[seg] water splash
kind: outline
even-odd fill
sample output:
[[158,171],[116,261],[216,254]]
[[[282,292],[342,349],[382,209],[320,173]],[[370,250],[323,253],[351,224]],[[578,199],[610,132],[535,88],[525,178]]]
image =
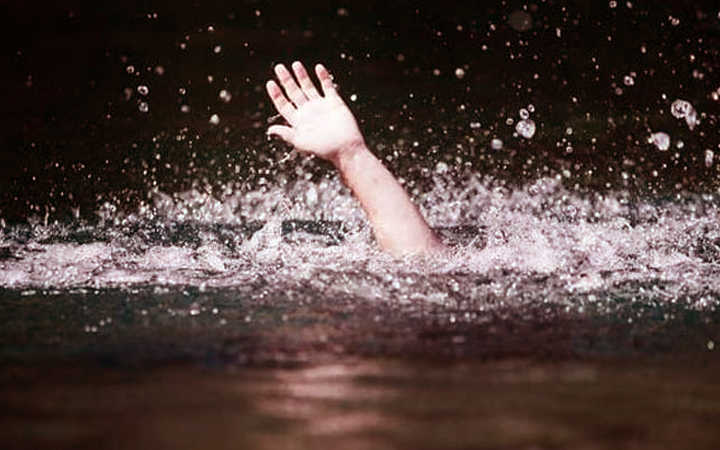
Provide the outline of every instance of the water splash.
[[576,307],[620,296],[638,297],[647,302],[688,302],[692,308],[715,308],[720,294],[720,225],[716,195],[690,196],[664,201],[642,201],[622,192],[581,194],[567,190],[557,178],[543,178],[523,188],[511,189],[496,181],[471,175],[461,177],[451,169],[434,175],[434,188],[416,198],[424,214],[452,249],[438,257],[395,260],[378,251],[363,214],[346,188],[336,179],[313,183],[305,180],[248,191],[231,187],[216,196],[194,190],[171,196],[156,191],[152,202],[132,214],[109,212],[94,224],[35,225],[5,227],[0,236],[0,287],[46,289],[148,285],[187,285],[204,287],[223,287],[262,283],[270,291],[301,292],[308,287],[333,295],[352,295],[373,300],[421,301],[439,303],[486,297],[489,307],[496,303],[548,302]]

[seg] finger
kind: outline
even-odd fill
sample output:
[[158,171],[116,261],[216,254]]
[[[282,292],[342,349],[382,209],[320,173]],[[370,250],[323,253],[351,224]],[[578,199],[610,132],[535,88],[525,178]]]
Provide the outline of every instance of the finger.
[[315,68],[316,73],[321,83],[324,95],[327,96],[338,96],[332,79],[329,73],[325,67],[321,64],[317,64]]
[[296,111],[295,107],[289,102],[280,88],[273,80],[267,82],[266,87],[268,94],[272,101],[276,109],[288,123],[293,123],[294,116]]
[[315,99],[320,98],[319,94],[314,85],[302,63],[297,61],[292,64],[293,71],[305,95],[309,99]]
[[271,125],[267,130],[267,134],[271,136],[278,136],[284,141],[292,145],[294,137],[294,130],[290,127],[282,125]]
[[275,68],[275,72],[281,84],[291,101],[298,107],[305,103],[308,99],[299,87],[288,70],[282,64],[278,64]]

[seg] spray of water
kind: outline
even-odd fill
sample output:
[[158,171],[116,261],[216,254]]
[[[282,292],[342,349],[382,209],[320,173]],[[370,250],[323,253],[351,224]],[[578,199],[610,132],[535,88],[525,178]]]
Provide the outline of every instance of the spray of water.
[[132,214],[121,214],[108,204],[99,213],[95,224],[33,225],[5,227],[0,236],[0,285],[29,291],[144,286],[240,287],[260,283],[270,296],[273,290],[299,293],[311,288],[332,295],[349,295],[364,299],[441,303],[478,300],[488,306],[541,301],[579,308],[624,296],[644,302],[687,302],[691,308],[716,308],[720,294],[720,225],[716,195],[675,197],[664,201],[631,199],[625,192],[582,194],[568,191],[557,178],[541,178],[523,188],[510,188],[495,180],[445,171],[435,174],[431,190],[416,198],[427,218],[451,248],[448,253],[426,258],[393,259],[377,250],[361,210],[345,187],[335,178],[316,183],[304,180],[246,191],[232,185],[216,197],[193,189],[173,196],[155,192],[152,201]]

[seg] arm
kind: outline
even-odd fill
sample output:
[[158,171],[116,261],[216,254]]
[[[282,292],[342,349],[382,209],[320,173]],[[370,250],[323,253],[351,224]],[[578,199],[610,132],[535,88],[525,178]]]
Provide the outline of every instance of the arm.
[[370,221],[377,240],[382,249],[394,255],[428,253],[439,250],[443,247],[405,191],[395,178],[369,150],[351,112],[336,91],[329,74],[322,65],[316,65],[316,73],[322,86],[323,96],[318,92],[302,64],[295,62],[292,66],[297,82],[283,65],[275,66],[275,72],[284,90],[274,81],[267,82],[267,91],[279,113],[284,117],[289,126],[273,125],[268,128],[268,134],[278,136],[302,152],[314,154],[333,163],[362,206]]

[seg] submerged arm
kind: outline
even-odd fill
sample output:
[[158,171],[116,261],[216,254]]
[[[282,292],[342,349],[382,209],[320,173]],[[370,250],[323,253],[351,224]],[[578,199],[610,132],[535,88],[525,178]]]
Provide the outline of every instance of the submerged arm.
[[364,209],[373,228],[377,240],[382,249],[394,255],[429,253],[444,248],[397,180],[369,150],[350,110],[337,93],[327,70],[320,64],[315,68],[322,87],[323,95],[318,92],[302,64],[295,62],[292,66],[297,82],[283,64],[276,66],[275,71],[284,92],[274,80],[267,83],[267,91],[279,113],[284,117],[289,125],[273,125],[268,128],[268,134],[278,136],[302,152],[314,154],[333,163]]

